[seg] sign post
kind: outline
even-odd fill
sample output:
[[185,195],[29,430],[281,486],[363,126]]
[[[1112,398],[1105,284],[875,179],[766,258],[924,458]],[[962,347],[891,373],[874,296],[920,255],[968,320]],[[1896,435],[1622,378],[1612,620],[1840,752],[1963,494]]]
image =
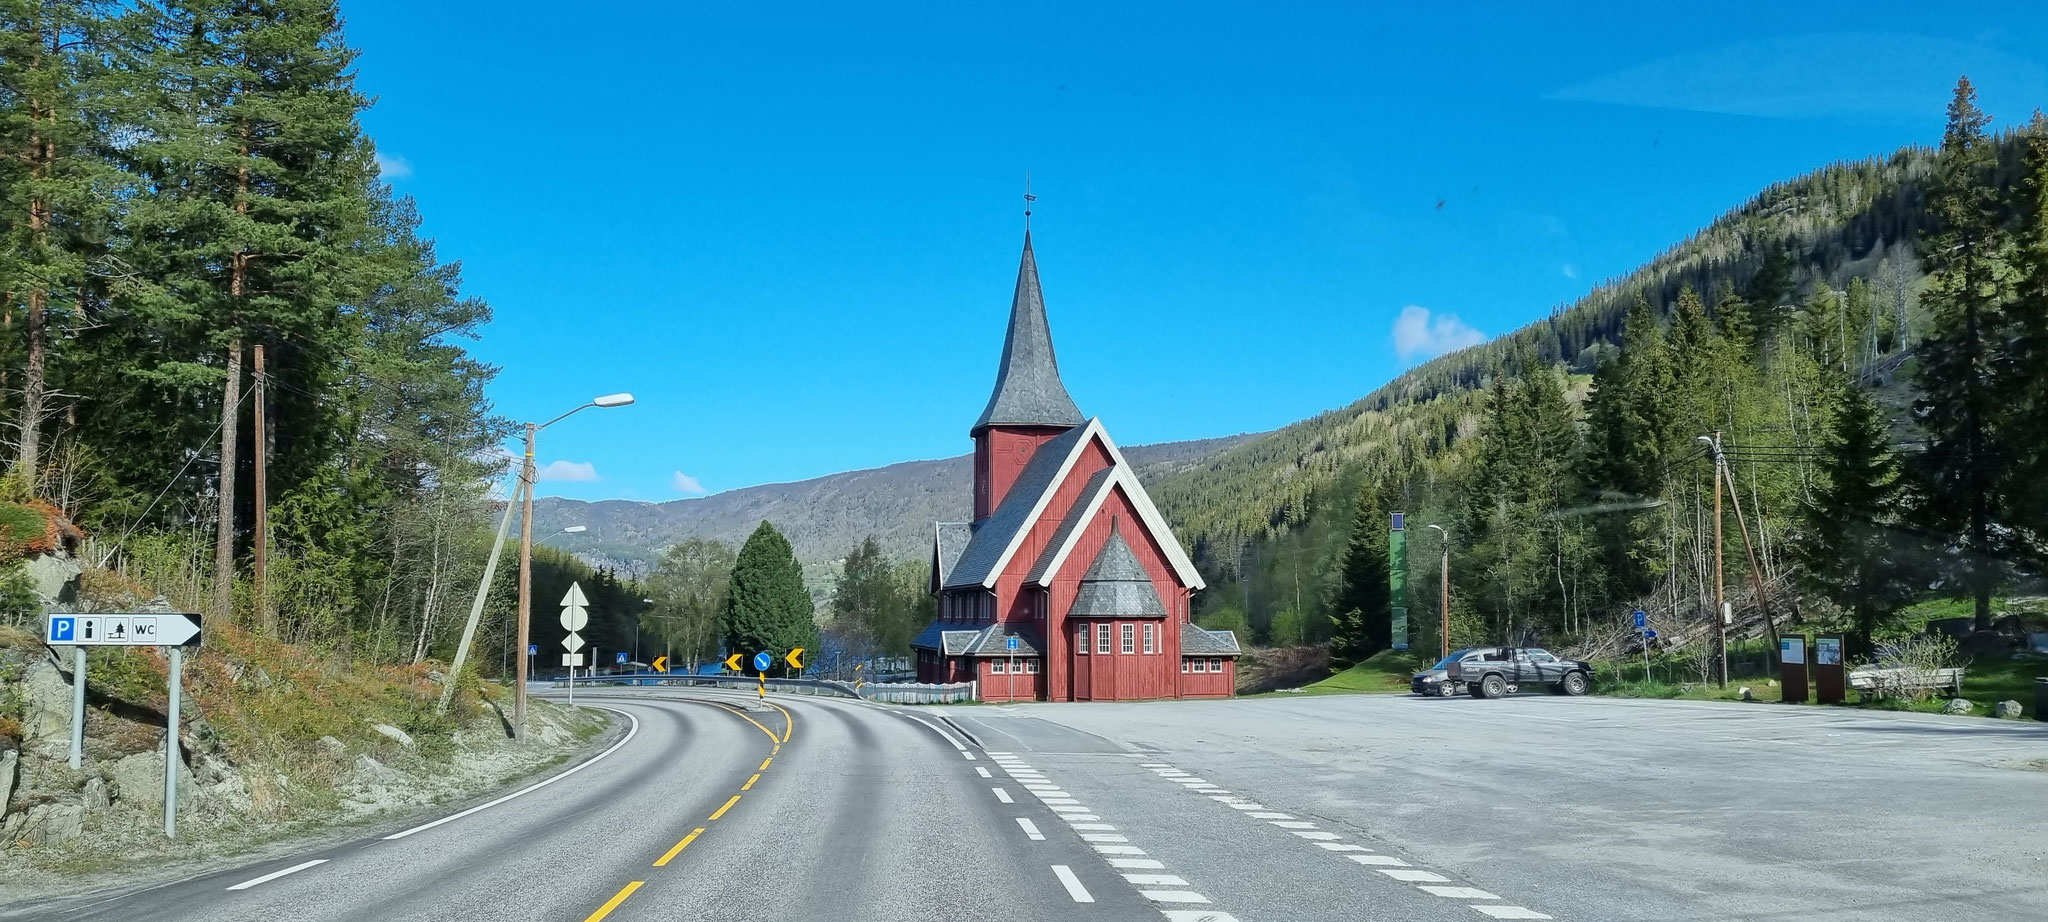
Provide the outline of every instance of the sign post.
[[1808,699],[1807,638],[1804,634],[1780,636],[1780,648],[1782,701],[1805,703]]
[[86,646],[153,646],[168,647],[168,713],[165,749],[165,805],[164,826],[166,837],[175,837],[177,769],[181,761],[179,744],[183,648],[202,643],[201,615],[190,613],[106,613],[102,614],[50,614],[46,623],[46,643],[74,646],[73,702],[70,765],[75,768],[82,766],[86,664]]
[[1391,513],[1389,542],[1390,642],[1393,650],[1406,651],[1409,645],[1405,584],[1407,573],[1407,562],[1405,524],[1405,513],[1396,511]]
[[1010,699],[1014,701],[1016,662],[1015,652],[1018,648],[1018,639],[1014,636],[1006,636],[1006,649],[1008,653],[1009,695]]
[[1842,654],[1845,637],[1840,634],[1815,635],[1814,682],[1817,702],[1825,704],[1840,704],[1846,699],[1846,677]]
[[573,694],[575,671],[582,663],[583,657],[578,651],[586,644],[577,632],[587,625],[588,617],[585,607],[589,602],[582,592],[579,583],[573,582],[560,603],[564,608],[559,621],[568,633],[561,643],[569,653],[564,655],[563,661],[568,670],[568,703],[573,704]]
[[1649,647],[1649,641],[1655,637],[1655,632],[1647,630],[1647,616],[1645,610],[1637,609],[1632,613],[1634,627],[1639,636],[1642,651],[1644,674],[1644,682],[1648,683],[1650,670],[1648,657]]

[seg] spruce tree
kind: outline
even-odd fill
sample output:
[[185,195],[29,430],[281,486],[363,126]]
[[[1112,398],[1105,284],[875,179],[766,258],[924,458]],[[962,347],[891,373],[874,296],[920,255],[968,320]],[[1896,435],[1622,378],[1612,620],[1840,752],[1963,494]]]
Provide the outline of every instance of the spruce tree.
[[1869,652],[1872,634],[1879,619],[1910,599],[1912,591],[1903,543],[1899,539],[1897,514],[1902,488],[1897,461],[1890,448],[1887,421],[1874,400],[1846,375],[1834,374],[1837,411],[1823,448],[1818,481],[1800,508],[1802,527],[1793,546],[1806,587],[1836,602],[1854,616],[1856,651]]
[[1930,208],[1940,228],[1923,249],[1931,277],[1923,298],[1932,308],[1935,325],[1918,350],[1916,415],[1927,442],[1916,466],[1923,522],[1952,537],[1964,550],[1957,563],[1960,588],[1974,602],[1976,630],[1991,630],[1990,599],[1998,581],[1996,522],[2002,510],[1998,479],[2000,447],[1995,428],[1999,415],[1993,377],[2002,358],[2003,324],[1999,259],[2005,245],[1998,194],[1992,182],[1997,150],[1986,130],[1990,118],[1975,106],[1975,90],[1965,77],[1956,86],[1930,192]]
[[2001,370],[2000,395],[2010,421],[2004,442],[2009,448],[2005,494],[2013,499],[2013,521],[2032,536],[2022,546],[2041,566],[2048,541],[2048,456],[2048,118],[2037,112],[2025,135],[2025,178],[2016,190],[2019,219],[2014,250],[2015,288],[2009,307],[2012,331],[2010,357]]
[[749,657],[758,652],[767,652],[779,664],[790,651],[799,647],[814,649],[818,643],[813,601],[804,586],[801,569],[785,536],[764,520],[744,543],[734,563],[721,620],[727,653]]
[[1391,646],[1391,621],[1389,571],[1389,513],[1382,484],[1369,477],[1357,498],[1350,536],[1341,558],[1337,590],[1331,609],[1334,622],[1331,648],[1333,669],[1343,670]]

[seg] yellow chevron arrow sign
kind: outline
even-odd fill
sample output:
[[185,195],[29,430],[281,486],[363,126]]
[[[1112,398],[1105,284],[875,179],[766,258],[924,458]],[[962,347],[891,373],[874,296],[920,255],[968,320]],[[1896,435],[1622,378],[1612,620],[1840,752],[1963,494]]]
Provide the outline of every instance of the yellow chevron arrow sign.
[[659,656],[654,659],[650,665],[655,672],[666,673],[667,671],[666,665],[668,658],[667,656]]
[[739,653],[733,653],[724,663],[725,667],[730,671],[739,672],[742,668],[740,664],[743,654]]
[[791,668],[800,671],[803,669],[802,655],[805,651],[805,648],[798,647],[793,649],[786,657],[785,661]]

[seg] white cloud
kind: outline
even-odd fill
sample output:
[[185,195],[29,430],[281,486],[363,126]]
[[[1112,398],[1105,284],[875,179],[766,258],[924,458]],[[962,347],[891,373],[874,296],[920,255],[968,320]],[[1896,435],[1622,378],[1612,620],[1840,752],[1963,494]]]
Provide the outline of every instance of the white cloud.
[[1450,313],[1433,316],[1428,308],[1409,304],[1402,311],[1392,327],[1396,351],[1402,360],[1409,361],[1431,358],[1485,342],[1485,335]]
[[407,178],[413,175],[413,170],[409,162],[405,158],[394,155],[388,155],[380,151],[375,154],[375,163],[382,178],[387,180]]
[[537,481],[594,482],[600,480],[593,463],[555,460],[537,470]]
[[697,479],[679,470],[673,473],[671,480],[672,487],[678,492],[688,495],[701,495],[707,492]]
[[1561,267],[1561,272],[1567,279],[1577,279],[1579,276],[1579,269],[1572,263],[1566,262]]

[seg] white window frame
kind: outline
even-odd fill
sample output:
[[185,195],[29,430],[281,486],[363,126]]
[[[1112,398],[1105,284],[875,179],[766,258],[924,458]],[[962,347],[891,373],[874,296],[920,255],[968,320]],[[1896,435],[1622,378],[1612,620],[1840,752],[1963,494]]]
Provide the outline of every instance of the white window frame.
[[1120,627],[1119,648],[1120,654],[1127,655],[1134,654],[1136,650],[1135,635],[1135,625],[1129,622],[1123,622]]
[[990,660],[990,670],[991,674],[1001,675],[1006,673],[1006,661],[1002,658],[994,658]]
[[1192,672],[1198,674],[1204,674],[1207,672],[1205,659],[1200,657],[1191,658],[1192,668]]
[[1076,655],[1089,655],[1091,651],[1091,627],[1089,623],[1082,622],[1077,624],[1077,637]]
[[1040,672],[1039,661],[1037,658],[1028,658],[1024,660],[1024,672],[1027,674],[1037,674]]
[[1181,671],[1183,674],[1187,674],[1191,673],[1191,659],[1183,657],[1181,665]]
[[1153,623],[1147,622],[1143,627],[1143,652],[1149,655],[1157,652],[1157,628]]
[[1222,658],[1218,657],[1209,657],[1210,672],[1219,674],[1224,671]]
[[1096,630],[1096,643],[1095,652],[1100,655],[1112,655],[1111,623],[1097,623]]

